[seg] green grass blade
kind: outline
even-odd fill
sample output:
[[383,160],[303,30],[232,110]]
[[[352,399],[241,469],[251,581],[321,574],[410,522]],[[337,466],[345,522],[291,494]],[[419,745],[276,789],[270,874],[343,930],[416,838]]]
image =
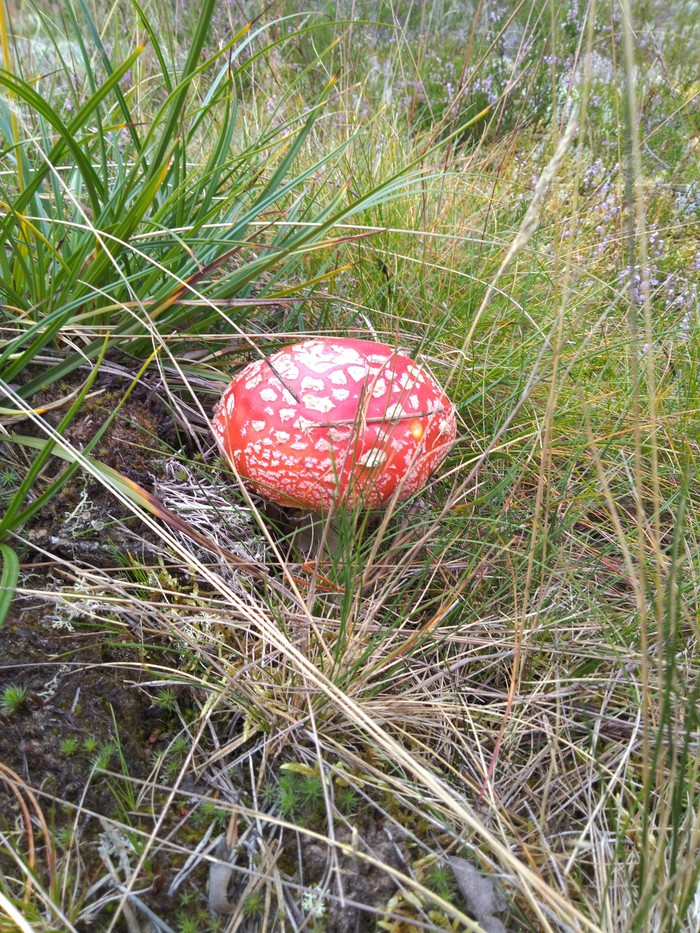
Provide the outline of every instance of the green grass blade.
[[205,0],[202,6],[191,41],[187,58],[180,83],[172,92],[168,101],[168,115],[162,133],[161,138],[152,160],[152,170],[158,171],[166,157],[178,132],[191,83],[198,71],[199,61],[209,27],[216,0]]
[[0,575],[0,629],[1,629],[10,607],[14,594],[19,576],[19,561],[16,553],[8,544],[0,544],[0,555],[2,558],[2,571]]
[[[100,35],[88,10],[84,0],[77,0],[86,23],[88,31],[93,42],[100,55],[102,63],[108,75],[113,74],[113,66],[110,58],[105,48]],[[115,95],[131,138],[137,151],[141,150],[141,144],[132,115],[121,89],[117,83],[115,87]],[[75,25],[75,34],[80,38],[82,46],[82,32],[77,21],[72,4],[66,3],[67,7]]]
[[136,0],[130,0],[131,4],[135,9],[141,23],[148,34],[151,44],[159,63],[161,76],[168,94],[172,94],[173,85],[157,33],[153,27],[151,22],[145,14],[142,8]]

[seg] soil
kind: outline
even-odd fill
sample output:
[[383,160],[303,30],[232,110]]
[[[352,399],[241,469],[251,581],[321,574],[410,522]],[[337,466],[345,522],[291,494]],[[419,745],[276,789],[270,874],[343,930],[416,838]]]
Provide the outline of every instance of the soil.
[[[340,879],[336,883],[342,890],[342,900],[338,897],[329,907],[327,919],[328,928],[338,933],[368,933],[375,929],[377,919],[382,919],[375,912],[385,906],[396,892],[397,886],[390,874],[376,869],[376,865],[357,857],[342,855],[340,859]],[[368,826],[362,834],[362,849],[371,854],[372,858],[401,872],[407,871],[408,858],[401,845],[392,839],[390,834],[375,826]],[[308,842],[304,847],[303,862],[305,873],[305,883],[310,886],[321,884],[329,865],[330,855],[328,847],[316,842]],[[352,844],[352,832],[341,826],[335,836],[338,841],[347,844]],[[361,905],[369,909],[362,910]]]
[[[92,778],[92,763],[97,752],[113,748],[125,757],[131,776],[145,778],[148,769],[146,739],[152,728],[149,718],[150,700],[142,694],[125,686],[123,674],[113,666],[135,652],[108,643],[101,635],[54,630],[50,625],[56,610],[39,600],[18,600],[6,620],[3,632],[3,662],[0,671],[0,690],[11,684],[24,686],[28,692],[22,708],[0,717],[0,761],[9,767],[31,787],[40,789],[44,806],[49,799],[78,805],[97,814],[113,814],[116,802],[103,783]],[[113,765],[114,754],[108,754],[108,764]],[[4,805],[12,798],[5,796]]]
[[[153,563],[163,552],[148,528],[138,528],[131,512],[97,481],[78,472],[19,533],[25,541],[17,544],[22,570],[19,587],[3,626],[0,695],[10,686],[26,691],[18,707],[0,712],[0,766],[0,827],[24,849],[29,838],[18,808],[17,791],[35,799],[53,833],[62,842],[77,818],[81,858],[88,875],[105,871],[98,849],[104,828],[99,818],[121,819],[119,794],[94,763],[106,770],[121,770],[132,779],[146,779],[158,746],[152,737],[165,727],[160,709],[154,708],[152,694],[140,688],[137,671],[147,644],[120,619],[97,618],[89,595],[95,572],[122,575],[130,562]],[[149,486],[161,438],[175,438],[166,415],[154,411],[137,389],[92,454],[127,477]],[[98,382],[96,395],[88,401],[65,434],[76,447],[83,448],[118,400],[116,394]],[[56,476],[67,468],[57,457],[47,466],[46,477]],[[0,855],[0,866],[8,878],[16,876],[16,868]],[[16,426],[17,434],[37,434],[29,422]],[[55,427],[63,412],[49,412],[45,419]],[[48,854],[38,846],[37,866]],[[39,407],[45,399],[34,397],[33,404]],[[100,921],[88,928],[100,929]]]

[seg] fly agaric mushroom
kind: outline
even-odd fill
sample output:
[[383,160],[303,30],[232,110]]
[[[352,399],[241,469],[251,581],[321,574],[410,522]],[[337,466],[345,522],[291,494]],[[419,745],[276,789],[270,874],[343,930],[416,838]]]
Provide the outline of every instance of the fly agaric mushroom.
[[456,441],[455,408],[431,376],[404,353],[385,344],[350,338],[317,338],[285,348],[264,359],[251,362],[231,382],[217,406],[212,424],[219,450],[258,494],[278,504],[311,509],[327,509],[333,506],[378,506],[398,491],[398,498],[406,498],[422,487]]

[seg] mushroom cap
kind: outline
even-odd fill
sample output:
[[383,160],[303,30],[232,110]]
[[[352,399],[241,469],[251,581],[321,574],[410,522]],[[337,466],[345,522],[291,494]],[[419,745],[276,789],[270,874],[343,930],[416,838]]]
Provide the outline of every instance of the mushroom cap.
[[403,352],[382,343],[350,338],[316,338],[284,348],[266,358],[251,362],[233,379],[216,407],[212,427],[220,452],[260,496],[282,505],[311,509],[327,509],[331,507],[378,506],[399,490],[398,497],[404,499],[422,487],[453,445],[456,434],[455,408],[435,380]]

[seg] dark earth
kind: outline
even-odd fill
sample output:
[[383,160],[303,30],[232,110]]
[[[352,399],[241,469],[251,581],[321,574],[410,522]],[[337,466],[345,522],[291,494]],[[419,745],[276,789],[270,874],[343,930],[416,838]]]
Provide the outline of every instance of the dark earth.
[[[135,528],[136,519],[97,481],[78,472],[28,525],[18,531],[24,540],[17,548],[23,565],[19,588],[2,629],[2,662],[0,666],[0,692],[13,685],[27,692],[17,709],[0,712],[0,759],[7,783],[0,783],[1,825],[23,851],[27,842],[12,781],[22,794],[30,787],[61,849],[74,833],[79,840],[82,868],[94,881],[105,873],[99,852],[100,816],[122,820],[123,803],[113,781],[103,774],[113,769],[139,781],[147,778],[154,755],[168,738],[169,716],[154,703],[154,692],[139,688],[138,668],[149,642],[118,619],[94,618],[88,585],[75,575],[78,567],[89,582],[91,569],[117,577],[138,561],[151,565],[161,551],[148,528]],[[135,481],[148,483],[157,454],[153,447],[167,448],[155,439],[176,440],[167,412],[157,410],[137,388],[92,455]],[[98,379],[98,392],[64,433],[75,446],[82,449],[119,398]],[[109,909],[78,929],[101,929],[109,924]],[[81,593],[86,612],[80,612],[81,603],[61,597],[62,590]],[[41,878],[48,852],[37,844],[37,868]],[[65,463],[55,458],[48,470],[57,473],[65,470]],[[37,434],[26,421],[16,427],[17,433]],[[2,865],[7,877],[16,876],[16,866]],[[45,416],[54,427],[60,419],[60,412]],[[35,396],[33,404],[40,407],[44,399]]]

